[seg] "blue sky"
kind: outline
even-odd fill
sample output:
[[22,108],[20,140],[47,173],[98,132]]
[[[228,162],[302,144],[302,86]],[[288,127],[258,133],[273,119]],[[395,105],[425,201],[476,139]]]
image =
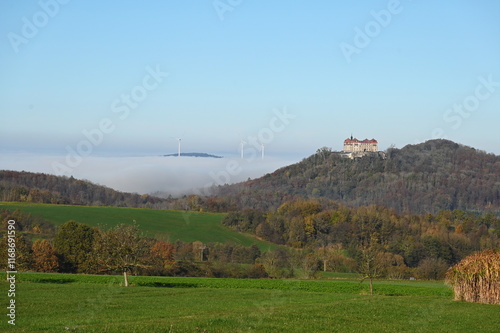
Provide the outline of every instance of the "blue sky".
[[[266,151],[270,156],[293,155],[306,157],[325,145],[340,151],[345,137],[377,138],[382,150],[394,143],[399,148],[439,136],[500,155],[500,2],[493,0],[423,1],[295,1],[231,0],[102,1],[52,0],[30,1],[4,0],[0,5],[0,152],[43,152],[63,155],[86,139],[82,131],[93,132],[104,119],[108,133],[96,137],[90,154],[98,156],[141,155],[177,152],[177,143],[173,138],[183,136],[183,151],[238,154],[240,142],[252,136],[265,138]],[[115,101],[135,90],[141,100],[121,120]],[[277,110],[286,110],[295,117],[268,136]],[[159,82],[152,81],[148,69],[169,73]],[[355,47],[357,51],[346,58],[341,45]],[[143,90],[144,79],[154,88]],[[367,35],[361,44],[359,31]],[[454,106],[465,105],[460,112]],[[37,31],[28,30],[31,23]]]

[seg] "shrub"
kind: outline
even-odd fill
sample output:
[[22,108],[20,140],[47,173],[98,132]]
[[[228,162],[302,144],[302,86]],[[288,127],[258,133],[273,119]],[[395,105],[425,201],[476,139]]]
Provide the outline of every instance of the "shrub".
[[328,262],[328,266],[332,271],[344,273],[349,273],[356,272],[357,264],[355,260],[346,256],[342,255],[344,254],[334,253],[336,254],[331,255],[330,259]]
[[259,279],[260,278],[267,278],[269,277],[263,265],[261,264],[257,264],[258,263],[255,264],[249,268],[248,273],[248,277],[251,278]]
[[420,279],[431,280],[440,280],[444,279],[448,268],[448,264],[444,260],[440,258],[427,258],[422,260],[418,266],[415,271],[416,276]]
[[[165,266],[165,272],[167,276],[181,277],[192,276],[207,276],[207,273],[202,271],[198,266],[191,262],[187,261],[178,261]],[[210,278],[211,276],[209,273],[208,275]]]

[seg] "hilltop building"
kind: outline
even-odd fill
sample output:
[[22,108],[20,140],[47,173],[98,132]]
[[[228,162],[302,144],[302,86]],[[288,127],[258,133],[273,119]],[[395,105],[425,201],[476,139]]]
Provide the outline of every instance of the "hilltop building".
[[362,157],[369,154],[375,153],[382,154],[383,159],[385,157],[383,153],[378,151],[378,141],[374,139],[366,139],[361,141],[351,135],[351,137],[344,140],[344,148],[342,152],[340,152],[341,156],[353,159],[355,158]]
[[378,150],[378,141],[374,139],[369,140],[367,139],[361,141],[356,138],[353,138],[351,134],[351,137],[344,140],[344,152],[352,152],[356,153],[361,152],[377,152]]

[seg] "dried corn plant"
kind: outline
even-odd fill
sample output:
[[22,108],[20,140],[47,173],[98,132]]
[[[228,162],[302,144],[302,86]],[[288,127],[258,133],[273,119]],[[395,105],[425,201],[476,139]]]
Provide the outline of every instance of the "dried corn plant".
[[494,304],[500,304],[500,250],[487,250],[473,254],[465,258],[459,263],[449,269],[446,275],[446,282],[453,287],[456,300],[479,303]]

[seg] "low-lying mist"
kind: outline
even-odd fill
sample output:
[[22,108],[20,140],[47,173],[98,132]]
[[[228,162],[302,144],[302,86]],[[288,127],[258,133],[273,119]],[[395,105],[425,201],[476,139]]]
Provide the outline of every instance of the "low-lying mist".
[[176,157],[151,156],[147,157],[108,157],[90,156],[85,158],[69,172],[63,174],[54,169],[53,163],[64,161],[64,157],[28,154],[2,154],[0,160],[0,169],[6,170],[25,171],[70,176],[86,180],[121,191],[144,194],[160,193],[164,195],[180,196],[186,194],[208,194],[210,186],[236,183],[252,178],[258,178],[279,168],[297,162],[292,158],[277,158],[267,157],[263,160],[259,158],[249,159],[241,159],[240,157],[228,158]]

